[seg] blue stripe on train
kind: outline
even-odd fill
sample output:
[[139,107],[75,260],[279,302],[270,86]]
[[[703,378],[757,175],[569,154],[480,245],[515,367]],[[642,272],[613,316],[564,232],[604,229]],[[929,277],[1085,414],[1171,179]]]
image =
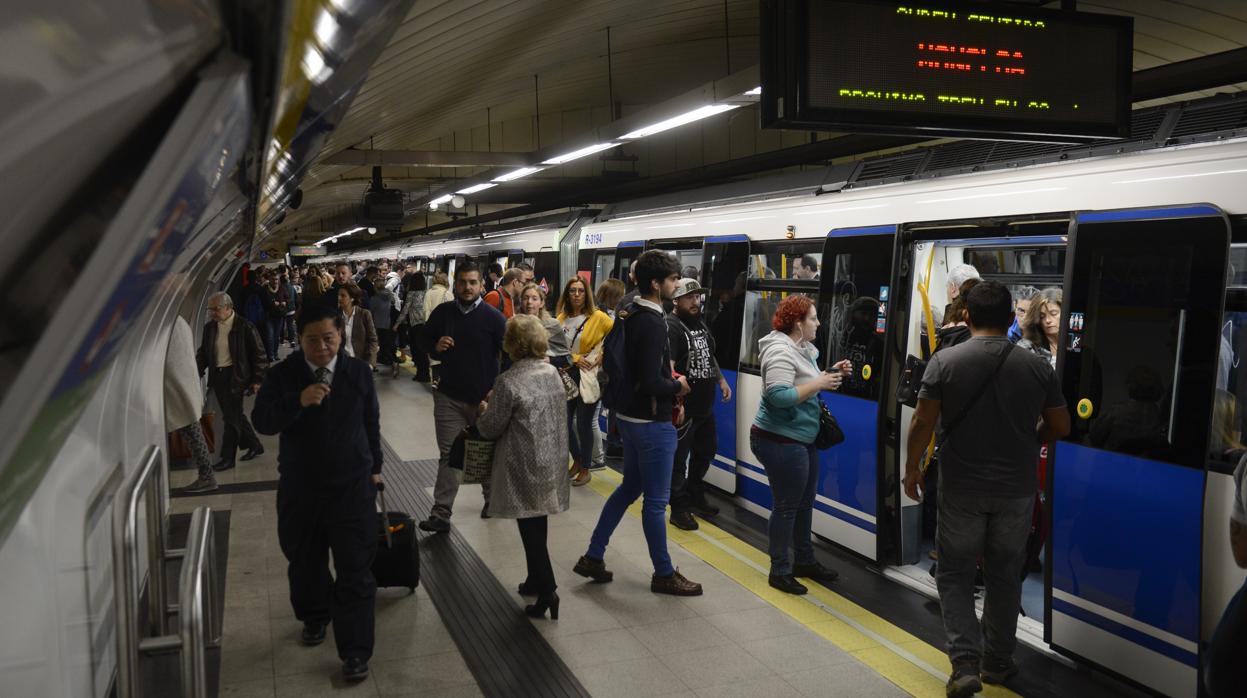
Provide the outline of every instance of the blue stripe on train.
[[1199,638],[1201,581],[1202,506],[1205,480],[1203,471],[1060,441],[1055,450],[1051,511],[1052,587],[1196,643]]
[[[740,493],[752,502],[768,509],[772,508],[773,500],[771,496],[769,485],[757,481],[747,476],[741,476],[740,481]],[[815,500],[814,508],[828,515],[846,522],[874,534],[877,530],[875,524],[843,511],[823,502]],[[741,461],[737,461],[739,467],[764,475],[766,474],[763,468]],[[761,497],[764,491],[765,497]]]
[[1061,599],[1052,598],[1052,608],[1054,612],[1059,612],[1105,631],[1135,645],[1141,646],[1192,667],[1198,667],[1198,658],[1196,654],[1175,646],[1136,629],[1123,625],[1081,608]]
[[880,226],[871,226],[851,228],[840,228],[831,230],[828,234],[829,237],[849,237],[869,235],[895,234],[897,227],[896,225],[882,225]]
[[1113,211],[1102,211],[1079,213],[1077,219],[1078,224],[1108,222],[1116,222],[1173,218],[1207,216],[1219,216],[1223,214],[1217,207],[1203,205],[1149,209],[1133,209]]

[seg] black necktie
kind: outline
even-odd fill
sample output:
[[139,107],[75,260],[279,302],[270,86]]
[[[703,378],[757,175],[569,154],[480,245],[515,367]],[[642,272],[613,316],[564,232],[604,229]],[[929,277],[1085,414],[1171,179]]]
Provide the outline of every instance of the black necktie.
[[327,367],[320,367],[315,370],[314,374],[316,382],[327,385],[329,384],[328,375],[330,372]]

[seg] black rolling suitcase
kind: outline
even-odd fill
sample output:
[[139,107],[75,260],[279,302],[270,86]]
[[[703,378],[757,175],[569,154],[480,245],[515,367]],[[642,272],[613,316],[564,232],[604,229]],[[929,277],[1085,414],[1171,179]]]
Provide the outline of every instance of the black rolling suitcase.
[[379,541],[372,569],[378,587],[408,587],[412,592],[419,583],[419,559],[415,520],[405,512],[389,511],[385,500],[383,483],[378,483],[377,487],[381,502]]

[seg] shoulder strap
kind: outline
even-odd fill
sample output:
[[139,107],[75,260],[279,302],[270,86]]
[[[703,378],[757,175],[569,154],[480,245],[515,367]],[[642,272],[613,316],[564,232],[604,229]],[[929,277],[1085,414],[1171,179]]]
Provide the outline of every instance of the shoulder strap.
[[1003,366],[1007,358],[1014,347],[1013,343],[1008,343],[998,360],[993,370],[983,382],[972,397],[959,412],[945,427],[941,444],[946,442],[952,433],[960,424],[992,383]]

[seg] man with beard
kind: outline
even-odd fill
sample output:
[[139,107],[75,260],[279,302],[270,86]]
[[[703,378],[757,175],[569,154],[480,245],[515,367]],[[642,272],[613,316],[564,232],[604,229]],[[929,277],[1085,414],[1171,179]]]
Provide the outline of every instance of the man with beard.
[[673,369],[687,378],[691,391],[684,399],[684,419],[677,427],[678,440],[673,465],[670,501],[672,512],[670,519],[672,524],[684,530],[695,530],[699,527],[691,512],[707,517],[715,516],[719,510],[707,502],[703,480],[716,451],[716,437],[713,404],[717,393],[725,404],[731,399],[731,389],[721,374],[715,356],[714,337],[702,319],[703,296],[708,292],[694,278],[681,278],[673,295],[674,311],[666,317]]

